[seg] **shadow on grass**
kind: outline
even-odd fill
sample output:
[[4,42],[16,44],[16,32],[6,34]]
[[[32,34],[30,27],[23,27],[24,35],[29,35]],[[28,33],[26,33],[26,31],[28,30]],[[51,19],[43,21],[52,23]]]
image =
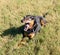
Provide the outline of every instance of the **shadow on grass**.
[[7,36],[9,35],[14,37],[18,34],[22,34],[23,32],[24,25],[21,26],[17,28],[13,27],[3,31],[3,33],[1,35],[2,37]]

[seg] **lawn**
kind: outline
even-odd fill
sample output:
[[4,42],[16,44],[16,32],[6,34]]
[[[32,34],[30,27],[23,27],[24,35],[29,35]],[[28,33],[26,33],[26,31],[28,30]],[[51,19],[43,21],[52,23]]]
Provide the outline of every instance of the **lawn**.
[[[0,0],[0,55],[60,55],[60,0]],[[22,25],[24,25],[20,22],[22,18],[26,15],[38,15],[43,16],[47,11],[48,13],[45,17],[48,23],[47,23],[46,27],[42,27],[40,33],[37,33],[36,37],[35,35],[34,38],[32,40],[26,43],[28,45],[17,46],[17,44],[21,41],[22,37],[21,31],[20,30],[22,29]]]

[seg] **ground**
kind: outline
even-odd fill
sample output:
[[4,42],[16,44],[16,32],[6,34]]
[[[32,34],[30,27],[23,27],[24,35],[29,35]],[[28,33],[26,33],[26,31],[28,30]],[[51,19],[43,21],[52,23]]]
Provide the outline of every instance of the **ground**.
[[[0,0],[0,55],[60,55],[60,0]],[[37,34],[31,41],[26,44],[28,45],[23,45],[19,47],[18,48],[17,43],[21,41],[22,37],[22,35],[20,29],[22,29],[22,25],[24,25],[20,22],[23,17],[28,14],[28,15],[32,14],[30,15],[38,15],[43,16],[47,11],[48,13],[45,17],[48,22],[46,26],[47,27],[42,27],[40,33],[37,33]]]

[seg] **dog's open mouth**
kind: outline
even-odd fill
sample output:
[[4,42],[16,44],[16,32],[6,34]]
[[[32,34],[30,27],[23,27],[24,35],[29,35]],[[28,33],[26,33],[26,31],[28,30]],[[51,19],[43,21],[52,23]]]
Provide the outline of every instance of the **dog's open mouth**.
[[24,31],[27,31],[29,28],[29,23],[26,23],[24,29]]

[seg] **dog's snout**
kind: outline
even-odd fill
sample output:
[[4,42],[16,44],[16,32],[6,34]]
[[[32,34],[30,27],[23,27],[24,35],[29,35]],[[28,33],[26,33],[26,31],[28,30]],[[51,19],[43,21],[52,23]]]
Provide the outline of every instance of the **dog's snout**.
[[27,28],[27,26],[24,27]]
[[26,30],[28,29],[26,25],[24,28],[24,31],[28,31]]
[[24,28],[24,31],[27,31],[29,28],[29,24],[26,24]]

